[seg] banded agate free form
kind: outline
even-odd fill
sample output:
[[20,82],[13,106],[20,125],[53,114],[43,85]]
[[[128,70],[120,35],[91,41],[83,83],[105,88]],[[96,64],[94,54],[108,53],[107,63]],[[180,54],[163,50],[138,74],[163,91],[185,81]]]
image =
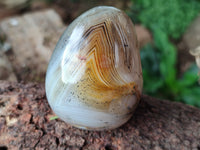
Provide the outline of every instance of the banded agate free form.
[[112,129],[120,126],[126,122],[131,116],[139,101],[142,90],[143,80],[142,75],[141,62],[134,27],[129,17],[123,12],[113,7],[100,6],[102,7],[96,7],[86,12],[80,16],[69,25],[58,42],[50,60],[46,76],[46,92],[49,104],[58,117],[70,124],[80,128],[97,130]]

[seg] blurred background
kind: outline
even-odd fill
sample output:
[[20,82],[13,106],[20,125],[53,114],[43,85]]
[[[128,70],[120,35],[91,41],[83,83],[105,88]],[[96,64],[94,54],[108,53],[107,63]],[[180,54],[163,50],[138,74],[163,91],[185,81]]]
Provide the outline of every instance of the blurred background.
[[200,52],[200,0],[0,0],[0,80],[20,82],[37,82],[44,83],[46,68],[52,52],[59,38],[68,25],[78,16],[85,11],[93,7],[101,5],[107,5],[116,7],[125,11],[131,18],[135,25],[139,43],[142,65],[143,69],[144,87],[143,93],[163,99],[168,99],[174,101],[178,101],[195,106],[200,108],[200,90],[199,69],[195,61],[199,62]]

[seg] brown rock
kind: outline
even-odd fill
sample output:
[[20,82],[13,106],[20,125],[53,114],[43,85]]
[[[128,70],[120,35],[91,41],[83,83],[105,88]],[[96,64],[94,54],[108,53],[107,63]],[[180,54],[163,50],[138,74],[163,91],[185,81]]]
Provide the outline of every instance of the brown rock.
[[[105,150],[109,149],[114,150],[141,150],[158,149],[156,150],[165,149],[170,149],[174,150],[181,149],[199,149],[200,145],[200,110],[194,107],[179,103],[156,99],[145,95],[143,95],[140,103],[133,116],[126,124],[119,128],[107,131],[91,131],[81,130],[70,126],[59,119],[53,120],[45,119],[51,117],[53,113],[49,107],[45,95],[44,85],[30,83],[28,84],[16,83],[0,82],[0,109],[5,111],[0,112],[0,148],[17,149],[78,149],[89,149],[93,150],[96,149]],[[17,121],[12,122],[9,126],[6,124],[8,116],[10,120],[14,117]],[[7,96],[7,102],[5,99]]]
[[11,9],[5,8],[4,7],[0,5],[0,20],[4,19],[4,18],[12,16],[16,14],[17,13],[19,13],[19,10],[15,9]]
[[16,82],[17,80],[16,75],[14,73],[12,66],[7,57],[0,49],[0,80],[4,80]]
[[21,121],[25,123],[30,123],[30,120],[32,116],[32,115],[27,113],[23,115],[22,114]]
[[200,47],[200,14],[191,24],[188,28],[183,36],[183,41],[186,45],[188,48],[188,50],[194,49],[198,47],[199,45]]
[[144,27],[141,25],[135,25],[135,28],[138,40],[139,46],[141,48],[148,43],[151,43],[152,41],[152,36],[148,30]]
[[11,46],[13,50],[8,53],[8,57],[11,62],[19,80],[28,81],[44,81],[44,77],[51,54],[58,40],[65,28],[60,18],[55,11],[51,10],[45,10],[47,11],[36,12],[17,17],[8,18],[0,22],[0,30],[2,30],[2,34],[5,34],[7,41]]
[[[181,74],[187,70],[190,66],[193,62],[194,64],[195,59],[189,52],[189,51],[193,51],[199,47],[200,47],[200,14],[191,24],[187,29],[183,36],[182,40],[178,45],[179,52],[178,53],[178,57],[179,61],[178,67],[180,71],[180,75]],[[198,61],[198,58],[197,59]]]

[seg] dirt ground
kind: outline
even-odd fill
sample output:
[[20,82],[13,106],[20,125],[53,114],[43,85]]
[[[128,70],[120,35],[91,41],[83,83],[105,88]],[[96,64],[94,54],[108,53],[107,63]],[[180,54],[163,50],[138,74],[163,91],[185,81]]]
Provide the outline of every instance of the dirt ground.
[[12,83],[0,81],[0,149],[32,149],[41,150],[45,149],[74,150],[147,150],[151,149],[156,150],[166,149],[175,150],[179,149],[183,150],[190,149],[199,150],[200,148],[199,142],[200,138],[200,117],[199,119],[200,110],[194,107],[179,103],[156,99],[145,95],[142,96],[141,101],[134,114],[128,122],[119,128],[113,130],[103,131],[89,131],[78,129],[67,124],[60,119],[52,120],[49,119],[54,115],[47,102],[44,85],[31,83],[27,84],[21,83]]

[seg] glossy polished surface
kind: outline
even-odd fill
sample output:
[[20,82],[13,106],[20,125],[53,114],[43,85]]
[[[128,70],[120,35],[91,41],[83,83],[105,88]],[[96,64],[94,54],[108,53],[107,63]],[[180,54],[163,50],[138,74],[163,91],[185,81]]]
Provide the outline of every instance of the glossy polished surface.
[[115,128],[125,123],[131,116],[139,101],[142,89],[143,82],[140,57],[138,48],[136,36],[132,22],[125,13],[115,8],[103,6],[101,7],[96,7],[86,12],[72,22],[66,30],[57,44],[49,64],[46,77],[46,92],[49,104],[55,113],[66,122],[77,127],[85,129],[97,129],[95,130],[111,129]]

